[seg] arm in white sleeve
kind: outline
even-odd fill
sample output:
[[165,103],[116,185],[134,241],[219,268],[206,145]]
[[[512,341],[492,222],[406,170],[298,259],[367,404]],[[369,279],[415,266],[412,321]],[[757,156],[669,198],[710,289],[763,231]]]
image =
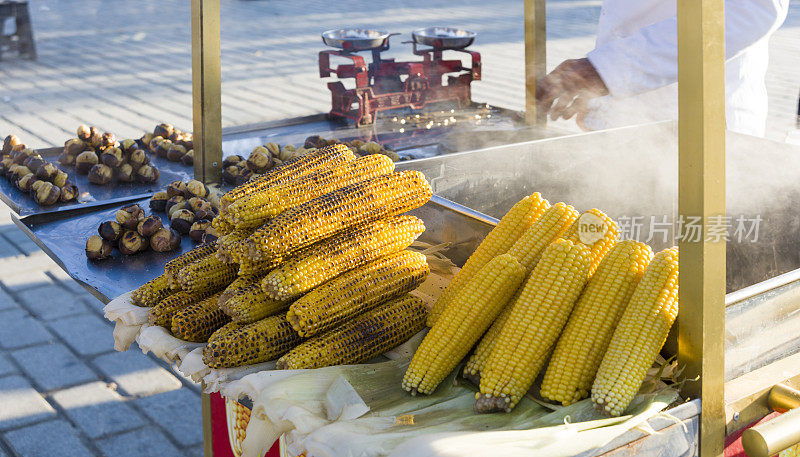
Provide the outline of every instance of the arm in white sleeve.
[[[677,16],[646,26],[630,36],[612,41],[596,48],[587,55],[608,88],[611,95],[619,97],[627,97],[668,85],[677,81]],[[768,36],[783,23],[787,15],[789,0],[725,0],[725,29],[726,59],[731,59],[753,44]]]

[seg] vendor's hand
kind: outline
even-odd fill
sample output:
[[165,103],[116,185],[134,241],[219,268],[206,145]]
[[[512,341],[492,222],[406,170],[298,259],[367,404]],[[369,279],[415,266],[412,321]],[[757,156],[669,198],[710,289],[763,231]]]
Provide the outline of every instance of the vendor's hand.
[[581,123],[587,112],[588,104],[590,99],[609,94],[608,89],[598,73],[587,58],[567,60],[563,62],[549,74],[536,83],[536,94],[537,110],[541,110],[545,115],[549,113],[552,120],[560,118],[569,119],[578,114],[577,122]]

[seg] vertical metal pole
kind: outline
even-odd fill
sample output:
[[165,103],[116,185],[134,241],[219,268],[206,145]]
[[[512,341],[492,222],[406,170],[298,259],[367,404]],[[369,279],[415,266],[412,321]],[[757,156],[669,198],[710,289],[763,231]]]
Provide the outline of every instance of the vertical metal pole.
[[724,240],[709,239],[707,229],[713,218],[726,215],[725,196],[724,28],[724,0],[678,0],[679,162],[679,213],[687,224],[693,216],[702,218],[703,229],[701,240],[691,239],[686,229],[680,242],[679,327],[679,361],[685,368],[685,379],[700,378],[697,382],[687,381],[683,394],[701,398],[700,457],[719,457],[723,455],[725,431],[724,392],[724,340],[725,318],[724,305],[726,264]]
[[537,113],[535,100],[536,88],[536,81],[546,75],[546,0],[524,0],[525,60],[525,82],[526,96],[525,115],[526,123],[530,125],[544,125],[547,117]]
[[213,449],[211,415],[211,406],[210,395],[205,392],[205,384],[202,382],[201,389],[201,400],[203,435],[203,443],[204,457],[213,457]]
[[220,0],[191,0],[192,61],[193,115],[193,135],[195,152],[194,169],[195,178],[205,183],[219,182],[222,159],[221,126],[221,62],[220,39]]

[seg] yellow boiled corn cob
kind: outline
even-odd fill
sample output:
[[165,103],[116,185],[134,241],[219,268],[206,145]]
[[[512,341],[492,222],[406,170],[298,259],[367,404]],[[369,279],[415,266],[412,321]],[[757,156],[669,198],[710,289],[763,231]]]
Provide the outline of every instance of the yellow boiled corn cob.
[[[599,209],[594,208],[583,213],[567,230],[562,237],[575,243],[580,242],[589,246],[591,250],[592,260],[589,272],[589,276],[593,275],[606,253],[612,248],[619,238],[620,232],[616,222]],[[602,236],[592,236],[592,233],[602,233]],[[594,227],[601,224],[602,228]]]
[[255,232],[246,242],[249,255],[255,260],[281,259],[305,247],[350,227],[375,221],[387,217],[400,214],[423,205],[430,199],[432,192],[422,173],[415,171],[404,171],[381,176],[344,187],[288,210],[273,218]]
[[361,314],[331,331],[308,340],[290,351],[279,359],[276,365],[278,369],[307,369],[346,364],[357,364],[371,359],[401,344],[424,328],[427,309],[423,301],[416,297],[407,294],[390,301],[379,307]]
[[236,280],[241,281],[238,286],[237,291],[220,300],[219,305],[221,309],[237,323],[251,323],[285,310],[289,306],[291,302],[287,301],[278,301],[271,298],[261,289],[261,277],[255,276],[243,280],[240,278]]
[[473,382],[476,386],[480,384],[480,375],[485,365],[501,331],[511,313],[513,306],[523,289],[518,287],[515,296],[510,299],[504,309],[481,338],[478,344],[466,364],[462,373],[465,378]]
[[345,186],[382,175],[388,175],[394,171],[394,164],[389,157],[378,154],[359,158],[355,160],[341,163],[294,180],[279,186],[274,186],[261,192],[253,193],[237,200],[228,206],[227,211],[229,218],[238,229],[254,229],[261,226],[269,219],[292,207],[296,206]]
[[665,341],[672,325],[678,314],[678,248],[672,248],[660,252],[654,256],[632,296],[614,332],[610,343],[597,372],[591,391],[592,401],[598,409],[612,416],[620,416],[634,397]]
[[165,274],[163,274],[149,281],[138,288],[131,293],[131,299],[134,305],[144,307],[149,307],[153,306],[174,292],[170,287],[169,282],[169,277]]
[[481,373],[480,392],[476,395],[475,412],[511,411],[528,390],[543,366],[571,312],[574,304],[586,282],[591,259],[589,248],[582,244],[560,239],[547,248],[525,284],[508,317]]
[[508,251],[508,253],[515,256],[526,269],[530,273],[538,262],[544,250],[573,224],[578,219],[579,214],[572,206],[559,202],[548,209],[529,229],[525,231]]
[[279,185],[328,167],[348,161],[355,160],[355,155],[345,146],[341,144],[336,144],[299,157],[272,168],[258,179],[243,184],[229,191],[220,198],[221,205],[224,209],[238,199],[253,193],[262,191],[275,185]]
[[225,324],[221,327],[215,331],[209,336],[208,341],[211,341],[222,337],[235,330],[243,328],[247,324],[240,324],[232,321]]
[[171,328],[171,321],[173,316],[177,311],[193,304],[212,294],[210,293],[192,293],[180,290],[167,297],[154,306],[149,309],[149,323],[167,328]]
[[216,256],[222,261],[226,263],[237,263],[234,254],[241,243],[254,233],[254,229],[235,229],[226,235],[220,237],[217,241],[217,247]]
[[237,276],[238,264],[228,264],[221,262],[216,256],[210,255],[183,267],[177,276],[183,290],[188,292],[203,293],[212,293],[223,289],[231,283]]
[[203,361],[211,368],[236,367],[272,360],[284,354],[301,342],[302,338],[293,330],[283,314],[278,314],[261,320],[238,329],[232,329],[227,333],[209,340],[203,351]]
[[576,304],[564,330],[557,343],[545,373],[541,388],[542,397],[568,405],[588,396],[595,376],[618,322],[653,255],[652,250],[645,244],[630,240],[623,240],[616,244],[604,258]]
[[425,281],[430,271],[424,254],[405,250],[384,256],[372,262],[343,274],[319,286],[292,303],[287,314],[287,318],[293,327],[301,336],[310,337],[331,330],[357,314],[370,310],[390,299],[409,292]]
[[446,308],[437,322],[429,332],[414,355],[410,365],[403,378],[402,387],[413,394],[418,392],[428,394],[432,393],[438,385],[454,368],[469,351],[498,315],[524,279],[526,269],[510,254],[504,254],[496,257],[489,262],[471,279],[464,285]]
[[171,330],[174,336],[185,341],[196,342],[206,342],[214,332],[225,324],[231,319],[221,311],[217,304],[220,292],[213,295],[177,311],[173,316],[171,322]]
[[480,269],[496,256],[507,252],[527,229],[531,227],[543,214],[550,206],[549,202],[541,197],[540,193],[535,193],[524,198],[512,207],[480,244],[440,296],[435,302],[428,316],[427,325],[432,327],[445,308],[457,294],[461,288],[471,280]]
[[281,301],[290,300],[343,273],[373,260],[383,255],[400,251],[408,247],[425,229],[424,223],[417,217],[405,215],[387,218],[348,229],[311,247],[303,253],[296,255],[267,274],[262,282],[262,288],[271,298]]
[[167,262],[165,266],[165,273],[168,277],[171,288],[175,289],[180,288],[180,283],[178,279],[178,274],[180,270],[189,264],[199,260],[216,252],[216,242],[212,243],[207,243],[199,246],[190,251]]

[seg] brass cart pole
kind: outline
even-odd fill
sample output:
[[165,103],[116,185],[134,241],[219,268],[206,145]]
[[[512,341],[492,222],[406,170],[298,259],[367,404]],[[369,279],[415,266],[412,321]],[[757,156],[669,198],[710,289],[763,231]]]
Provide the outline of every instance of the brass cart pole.
[[[222,159],[221,122],[221,59],[220,36],[220,0],[191,0],[192,82],[193,104],[193,136],[195,153],[194,168],[194,178],[208,184],[219,182]],[[205,457],[213,457],[210,396],[206,392],[203,384],[201,396],[203,423],[203,444]]]
[[536,110],[535,96],[536,90],[536,81],[546,75],[546,0],[524,0],[525,59],[525,85],[526,89],[525,122],[530,125],[545,125],[546,117]]
[[[680,257],[679,312],[678,323],[679,364],[683,366],[686,379],[700,378],[697,382],[687,381],[683,393],[688,396],[701,398],[700,457],[715,457],[723,455],[726,426],[724,404],[724,375],[725,281],[726,263],[724,238],[718,241],[708,236],[708,228],[726,214],[725,195],[724,30],[724,0],[679,0],[677,5],[678,18],[679,146],[679,214],[683,219],[683,237],[679,240]],[[692,239],[688,229],[693,219],[699,217],[702,222],[701,240]]]

